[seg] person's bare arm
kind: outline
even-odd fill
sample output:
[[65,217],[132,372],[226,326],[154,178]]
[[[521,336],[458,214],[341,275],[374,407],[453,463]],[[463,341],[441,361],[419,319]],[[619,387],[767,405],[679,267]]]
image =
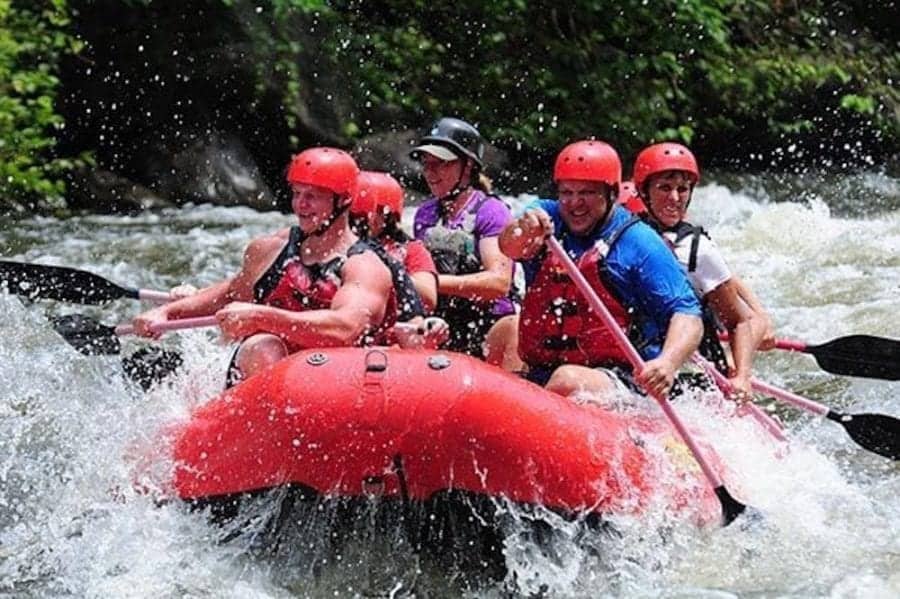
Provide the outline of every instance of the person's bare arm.
[[270,333],[278,336],[292,345],[305,347],[350,346],[368,329],[373,328],[383,321],[392,287],[392,279],[389,271],[375,254],[366,252],[349,258],[342,269],[342,284],[337,291],[329,309],[295,312],[267,306],[261,306],[239,302],[228,305],[216,314],[226,338],[237,339],[256,333]]
[[274,235],[257,239],[250,243],[245,251],[241,269],[230,281],[225,298],[226,303],[238,301],[243,302],[254,302],[254,287],[258,281],[275,260],[287,241],[287,237],[282,235]]
[[699,346],[703,331],[702,320],[698,317],[690,314],[676,313],[670,319],[661,353],[657,358],[647,361],[644,367],[636,377],[636,381],[646,390],[654,396],[665,396],[671,390],[677,371]]
[[732,383],[744,394],[751,394],[750,379],[754,352],[762,340],[763,327],[758,324],[756,314],[739,296],[739,288],[733,276],[707,294],[706,298],[716,314],[729,332],[730,345],[735,371],[732,377]]
[[158,335],[150,330],[153,324],[169,320],[212,315],[229,303],[235,301],[253,301],[253,284],[271,263],[284,243],[284,239],[277,235],[255,239],[246,248],[240,271],[233,277],[206,287],[194,294],[147,311],[137,316],[133,321],[136,334],[153,338]]
[[754,325],[757,330],[754,331],[754,335],[759,337],[760,340],[757,345],[757,349],[765,351],[775,348],[776,336],[772,319],[760,300],[744,281],[740,277],[734,276],[737,292],[740,297],[750,308],[754,313],[755,318]]
[[434,272],[421,271],[409,274],[420,297],[426,314],[432,313],[437,305],[437,298],[438,294],[437,285],[437,276]]

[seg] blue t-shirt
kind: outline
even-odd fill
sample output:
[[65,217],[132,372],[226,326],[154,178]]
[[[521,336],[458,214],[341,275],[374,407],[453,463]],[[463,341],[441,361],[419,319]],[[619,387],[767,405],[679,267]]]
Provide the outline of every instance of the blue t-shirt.
[[[686,314],[701,317],[701,307],[683,268],[659,235],[643,222],[638,222],[627,228],[610,250],[606,260],[612,291],[625,307],[634,308],[643,339],[648,342],[639,350],[645,360],[658,357],[671,317],[675,314]],[[587,236],[564,235],[565,225],[560,215],[558,201],[542,199],[530,203],[526,209],[540,208],[548,214],[554,224],[554,233],[570,256],[576,259],[593,246],[598,239],[607,238],[631,219],[631,213],[616,204],[613,208],[613,213],[604,225]],[[541,267],[538,258],[522,262],[528,287]]]

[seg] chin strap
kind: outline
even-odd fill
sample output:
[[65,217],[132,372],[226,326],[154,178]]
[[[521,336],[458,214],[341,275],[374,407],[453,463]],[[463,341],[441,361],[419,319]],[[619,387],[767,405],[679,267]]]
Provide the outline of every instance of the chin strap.
[[336,219],[349,209],[350,205],[349,201],[341,205],[338,204],[340,196],[336,194],[333,197],[333,208],[331,214],[325,219],[320,224],[316,229],[309,233],[308,237],[313,236],[321,236],[329,229]]
[[[465,167],[460,172],[458,179],[453,188],[446,194],[437,198],[439,207],[440,207],[441,216],[446,218],[447,214],[452,203],[456,201],[461,194],[474,186],[470,183],[465,185],[462,184]],[[475,172],[470,172],[470,180],[477,177],[477,173]],[[473,171],[476,169],[473,166]]]

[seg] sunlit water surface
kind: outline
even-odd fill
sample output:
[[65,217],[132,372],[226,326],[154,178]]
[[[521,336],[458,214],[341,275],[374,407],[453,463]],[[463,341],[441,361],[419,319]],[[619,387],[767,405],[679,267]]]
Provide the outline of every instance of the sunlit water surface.
[[[693,429],[706,433],[727,466],[729,487],[766,515],[762,525],[699,530],[659,507],[641,518],[613,517],[616,534],[593,532],[553,514],[526,514],[498,502],[507,515],[502,533],[507,579],[475,587],[411,551],[400,534],[365,535],[328,559],[309,549],[328,536],[327,523],[304,522],[294,541],[271,551],[261,546],[262,520],[278,506],[278,495],[258,501],[244,519],[244,535],[222,543],[223,532],[177,504],[160,505],[132,489],[133,448],[153,445],[159,427],[188,417],[190,408],[218,391],[228,351],[209,330],[169,336],[164,343],[184,350],[187,368],[169,385],[144,393],[121,378],[117,357],[84,357],[71,349],[48,326],[45,314],[85,312],[111,324],[128,319],[139,307],[126,300],[101,309],[22,301],[0,294],[0,596],[179,597],[410,596],[507,595],[666,597],[900,597],[900,466],[859,449],[837,425],[781,406],[761,403],[786,421],[792,444],[786,453],[750,424],[711,413],[698,403],[682,402],[678,410]],[[855,332],[900,337],[896,316],[900,286],[900,225],[896,181],[876,176],[863,208],[806,190],[797,202],[786,201],[783,186],[768,194],[775,181],[760,178],[700,187],[692,207],[693,220],[710,228],[735,270],[741,273],[771,309],[781,336],[821,341]],[[0,247],[5,258],[79,267],[129,285],[163,290],[185,281],[200,286],[233,272],[248,239],[292,222],[284,215],[201,206],[155,215],[26,220],[0,228]],[[843,410],[900,415],[897,383],[838,377],[820,370],[810,356],[773,352],[758,359],[759,377]],[[549,531],[536,541],[528,520],[543,519]],[[141,345],[133,340],[125,344],[126,353]],[[518,210],[528,198],[511,200]]]

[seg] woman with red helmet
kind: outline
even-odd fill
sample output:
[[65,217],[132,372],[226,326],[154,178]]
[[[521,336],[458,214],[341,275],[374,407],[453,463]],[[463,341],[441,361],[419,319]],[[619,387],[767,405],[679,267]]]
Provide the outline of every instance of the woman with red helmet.
[[622,181],[620,187],[618,202],[634,214],[641,214],[646,212],[646,207],[633,181]]
[[[527,378],[565,396],[577,391],[607,392],[632,381],[652,394],[668,394],[679,368],[698,346],[702,331],[699,304],[680,266],[658,235],[617,203],[621,172],[619,156],[611,146],[601,141],[580,141],[565,147],[557,157],[553,171],[559,200],[539,200],[531,204],[522,216],[506,226],[499,239],[501,250],[509,257],[523,262],[527,286],[518,326],[518,353],[528,367]],[[557,237],[620,326],[630,337],[647,362],[640,373],[631,373],[627,357],[601,319],[595,315],[556,257],[545,248],[545,239],[552,234]]]
[[361,237],[373,239],[382,245],[390,256],[404,265],[414,283],[426,312],[431,313],[435,308],[437,301],[437,270],[430,254],[421,241],[412,239],[400,226],[403,208],[403,190],[398,181],[388,173],[372,171],[362,171],[357,180],[357,184],[350,210],[351,228]]
[[397,318],[397,299],[386,254],[377,244],[360,239],[350,230],[347,213],[359,172],[355,160],[344,151],[332,148],[311,148],[293,157],[287,172],[287,180],[292,192],[292,210],[297,219],[297,225],[251,241],[246,250],[240,270],[234,277],[211,286],[193,295],[141,314],[134,321],[136,332],[145,336],[154,336],[150,325],[164,320],[216,314],[224,338],[241,342],[229,368],[230,382],[249,375],[302,348],[322,346],[345,346],[369,342],[389,328]]
[[721,323],[730,332],[733,366],[731,370],[731,383],[743,398],[749,398],[751,391],[750,380],[753,353],[761,344],[766,336],[773,337],[770,319],[756,297],[728,267],[719,249],[703,229],[684,220],[694,189],[701,176],[695,156],[682,144],[669,142],[650,145],[639,153],[634,164],[633,180],[646,206],[646,220],[671,246],[679,261],[686,269],[693,287],[704,305],[704,338],[699,350],[724,372],[730,371],[724,351],[718,340],[717,324]]
[[[431,255],[421,241],[412,239],[400,226],[403,210],[403,189],[397,180],[386,172],[363,171],[359,175],[350,210],[351,229],[360,237],[372,239],[383,247],[389,256],[404,267],[427,315],[434,311],[437,303],[437,285],[438,273]],[[397,327],[395,336],[402,346],[421,346],[436,347],[447,340],[449,331],[448,325],[440,318],[430,317],[423,320],[422,315],[408,312],[407,307],[401,303],[399,321],[415,323],[415,327]],[[420,328],[425,333],[423,338],[416,337]],[[404,274],[394,273],[395,278]]]
[[484,142],[479,132],[470,124],[457,118],[442,118],[437,121],[410,154],[413,159],[421,161],[426,182],[432,195],[416,212],[414,224],[414,237],[423,242],[432,255],[438,270],[438,305],[435,313],[450,324],[451,336],[446,348],[482,358],[485,334],[496,320],[515,311],[515,299],[512,291],[513,263],[499,251],[497,237],[512,217],[502,200],[490,194],[488,182],[481,174],[484,163]]

